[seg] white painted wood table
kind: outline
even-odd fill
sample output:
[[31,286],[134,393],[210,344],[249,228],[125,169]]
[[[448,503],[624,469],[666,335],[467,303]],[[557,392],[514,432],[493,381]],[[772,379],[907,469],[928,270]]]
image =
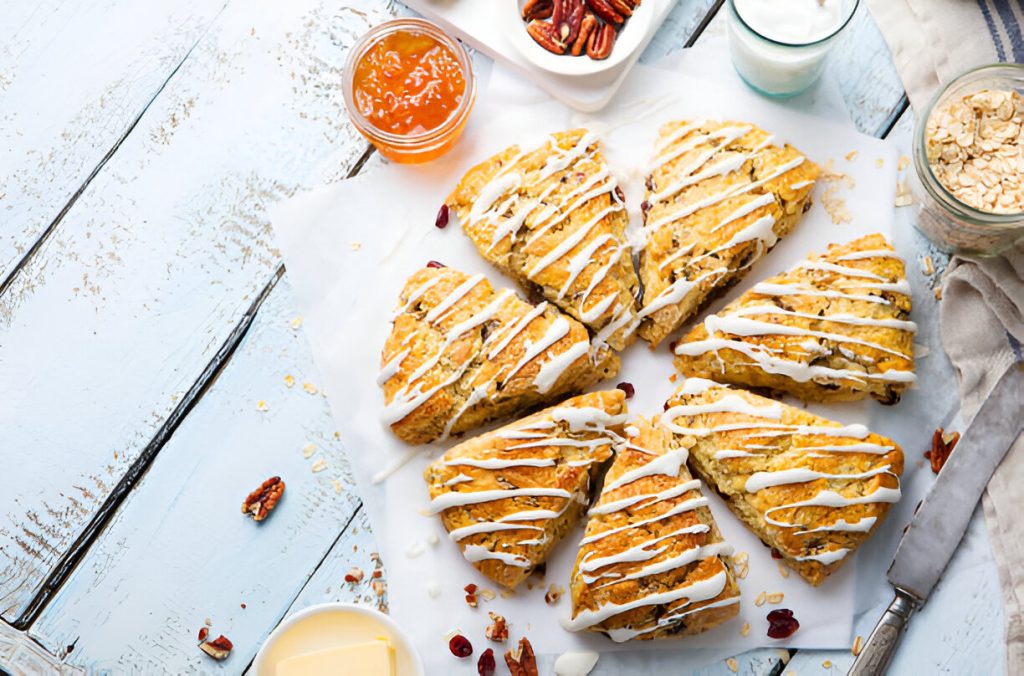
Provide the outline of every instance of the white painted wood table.
[[[0,15],[0,669],[13,673],[243,673],[263,639],[288,612],[332,598],[387,607],[387,594],[342,579],[351,566],[374,570],[374,540],[345,465],[343,425],[331,418],[290,294],[287,274],[274,244],[267,206],[292,194],[356,174],[372,153],[346,120],[340,76],[348,46],[369,27],[405,8],[384,0],[338,3],[321,0],[7,0]],[[988,542],[978,518],[936,594],[912,626],[895,668],[900,673],[997,673],[1003,671],[1002,610]],[[889,139],[908,155],[912,118],[886,47],[870,16],[862,8],[825,76],[840,85],[852,122],[864,132]],[[921,341],[932,351],[926,367],[946,370],[950,387],[926,410],[908,409],[926,431],[950,421],[956,410],[955,385],[937,340],[933,276],[924,275],[918,262],[931,252],[902,212],[897,245],[909,260]],[[722,0],[681,0],[642,59],[649,62],[723,31]],[[763,649],[736,658],[742,674],[844,673],[853,659],[848,650],[828,653]],[[286,506],[260,525],[239,515],[241,498],[271,474],[287,477]],[[195,635],[207,619],[236,646],[228,660],[214,663],[197,649]],[[865,635],[878,615],[868,611],[857,627]],[[718,662],[701,673],[728,675],[729,665]],[[319,458],[327,469],[310,471]]]

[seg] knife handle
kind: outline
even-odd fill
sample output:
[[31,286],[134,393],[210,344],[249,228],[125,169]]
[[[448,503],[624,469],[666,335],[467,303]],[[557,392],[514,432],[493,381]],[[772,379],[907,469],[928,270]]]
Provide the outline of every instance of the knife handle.
[[895,597],[875,627],[847,675],[850,676],[882,676],[886,671],[910,618],[919,605],[919,599],[897,587]]

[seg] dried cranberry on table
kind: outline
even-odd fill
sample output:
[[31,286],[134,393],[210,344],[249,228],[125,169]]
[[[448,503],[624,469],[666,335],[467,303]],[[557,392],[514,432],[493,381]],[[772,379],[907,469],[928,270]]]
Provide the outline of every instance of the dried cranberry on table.
[[443,268],[447,266],[439,261],[432,260],[426,264],[426,267],[431,268]]
[[492,649],[488,647],[481,655],[478,661],[477,668],[479,676],[494,676],[496,669],[496,661]]
[[633,397],[635,393],[635,388],[631,383],[623,381],[617,384],[616,388],[623,391],[625,394],[625,398],[629,399]]
[[459,658],[465,658],[470,656],[473,652],[472,645],[466,637],[460,634],[456,634],[449,640],[449,648],[453,655]]
[[435,227],[442,229],[446,227],[449,223],[450,211],[448,204],[442,204],[436,217],[435,222]]
[[768,613],[767,618],[769,625],[767,634],[770,638],[777,639],[783,639],[792,636],[799,628],[799,623],[793,615],[793,611],[788,609],[776,609]]

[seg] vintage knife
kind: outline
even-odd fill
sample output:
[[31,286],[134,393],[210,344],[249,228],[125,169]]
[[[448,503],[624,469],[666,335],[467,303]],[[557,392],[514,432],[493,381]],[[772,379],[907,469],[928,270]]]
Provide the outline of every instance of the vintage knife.
[[962,539],[977,503],[991,476],[1009,448],[1024,428],[1024,364],[1013,364],[1005,372],[965,432],[915,514],[899,545],[887,576],[896,591],[894,599],[872,632],[849,672],[849,676],[877,676],[885,672],[913,612],[926,600]]

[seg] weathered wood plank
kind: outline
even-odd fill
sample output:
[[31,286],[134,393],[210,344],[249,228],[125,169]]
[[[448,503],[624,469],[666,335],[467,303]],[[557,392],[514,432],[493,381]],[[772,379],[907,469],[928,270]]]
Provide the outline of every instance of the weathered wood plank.
[[[32,459],[5,467],[6,485],[0,503],[0,614],[11,622],[25,610],[41,584],[171,412],[201,373],[280,263],[265,212],[268,204],[297,190],[341,177],[366,148],[345,117],[340,90],[346,47],[369,26],[387,16],[388,4],[371,0],[344,7],[314,0],[284,3],[264,1],[231,4],[185,62],[134,131],[37,254],[16,276],[0,303],[0,401],[0,449]],[[39,355],[48,355],[41,370]]]
[[[319,381],[304,334],[291,325],[295,317],[286,278],[270,293],[233,358],[170,440],[81,563],[30,630],[31,636],[60,656],[74,645],[64,662],[93,671],[193,673],[199,671],[240,672],[307,581],[315,565],[327,553],[360,506],[326,401],[320,392],[309,393],[302,385]],[[242,499],[267,477],[280,475],[287,485],[283,499],[265,521],[258,524],[239,512]],[[213,621],[212,632],[226,635],[236,644],[230,659],[215,664],[196,649],[196,633],[208,616]],[[362,598],[361,590],[338,586],[334,591],[339,598]],[[314,444],[310,458],[304,457],[306,444]],[[348,555],[352,557],[351,540],[345,540]],[[289,374],[296,380],[290,388],[286,379]],[[312,471],[323,460],[326,469]]]
[[675,5],[639,59],[641,63],[652,63],[665,56],[683,48],[694,38],[696,33],[709,19],[723,0],[683,0]]
[[[831,85],[838,85],[851,118],[859,130],[876,136],[883,131],[903,102],[903,87],[894,66],[887,46],[865,5],[857,11],[840,42],[829,57],[823,79],[832,81]],[[723,47],[727,38],[728,7],[723,7],[698,39],[697,45],[711,41],[722,41]]]
[[0,281],[7,277],[14,265],[22,258],[123,136],[222,9],[227,0],[155,0],[143,3],[126,0],[90,0],[86,2],[30,1],[6,3],[0,15],[0,208]]
[[16,676],[36,676],[40,674],[49,674],[57,676],[84,674],[84,670],[64,664],[57,658],[44,649],[23,632],[18,631],[0,619],[0,673]]

